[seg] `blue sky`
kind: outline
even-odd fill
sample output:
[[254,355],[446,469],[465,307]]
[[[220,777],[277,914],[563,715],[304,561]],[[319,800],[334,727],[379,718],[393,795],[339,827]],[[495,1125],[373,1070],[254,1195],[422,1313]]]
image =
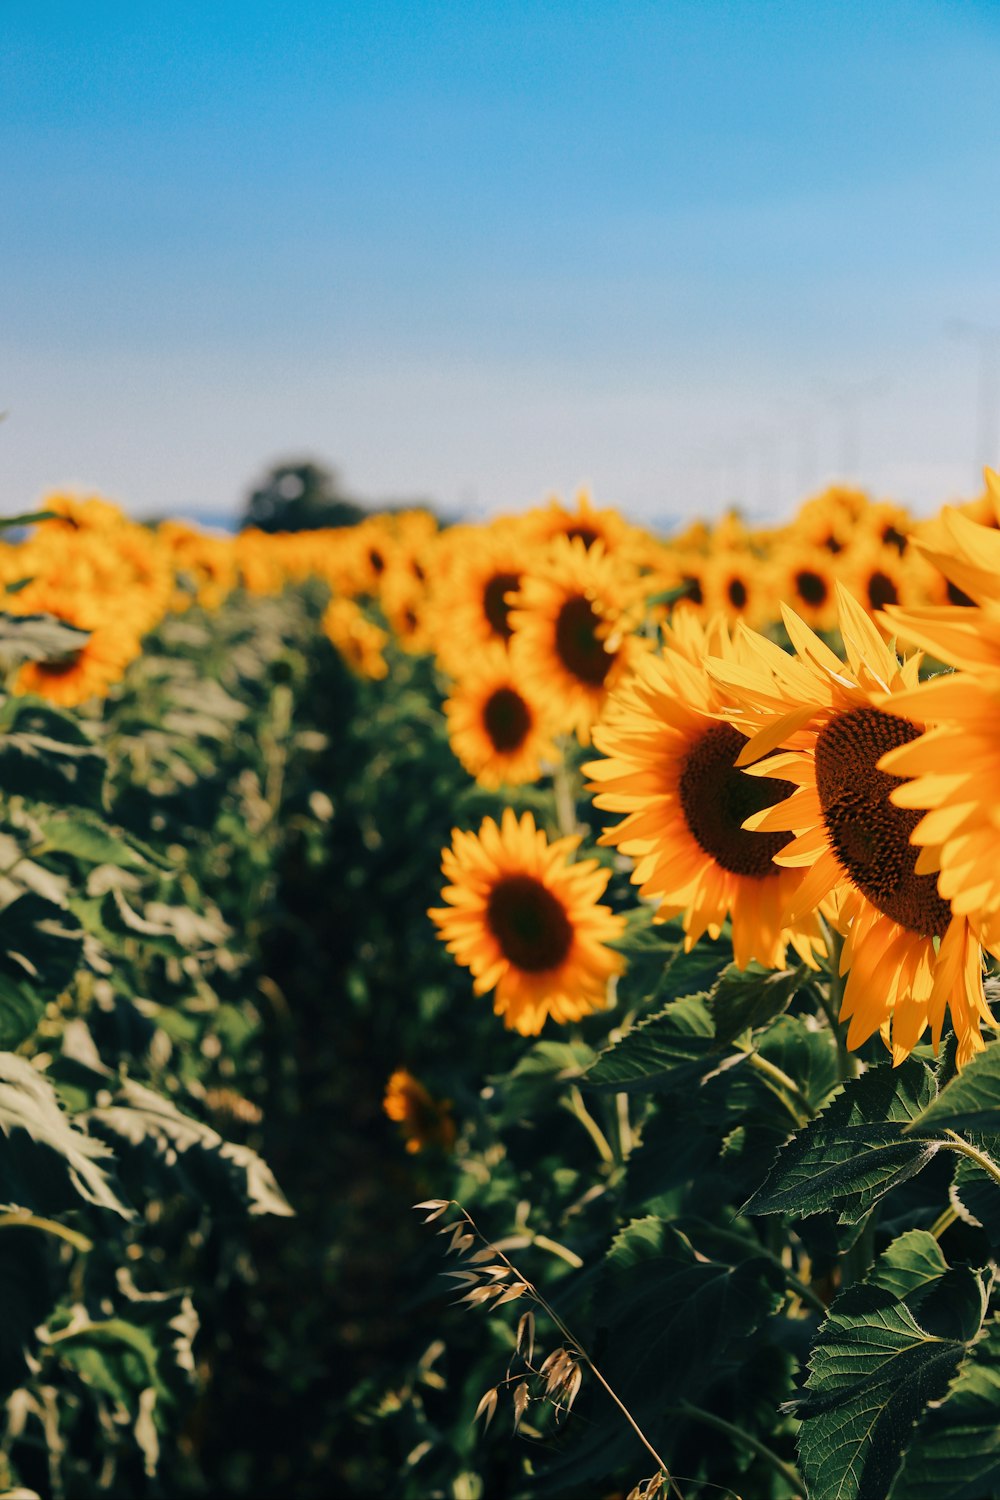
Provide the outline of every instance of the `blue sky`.
[[247,485],[271,459],[307,453],[339,467],[352,490],[374,498],[431,496],[447,509],[484,513],[590,484],[596,497],[649,517],[717,511],[734,498],[756,514],[785,514],[799,492],[841,472],[924,508],[975,488],[980,439],[976,344],[948,331],[953,319],[1000,328],[1000,135],[996,122],[1000,4],[719,1],[661,4],[266,4],[38,3],[8,0],[0,8],[0,365],[0,509],[17,510],[54,484],[100,488],[140,512],[238,509]]

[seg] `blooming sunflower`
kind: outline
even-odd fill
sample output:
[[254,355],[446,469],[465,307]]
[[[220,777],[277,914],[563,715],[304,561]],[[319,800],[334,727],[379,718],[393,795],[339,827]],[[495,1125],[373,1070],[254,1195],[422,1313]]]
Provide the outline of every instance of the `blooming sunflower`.
[[451,845],[442,852],[442,868],[448,883],[441,892],[447,905],[428,912],[452,955],[473,974],[475,994],[494,992],[494,1009],[508,1027],[524,1035],[538,1035],[548,1017],[563,1024],[606,1006],[609,979],[623,970],[622,959],[606,945],[622,935],[625,920],[598,902],[611,875],[591,859],[573,862],[568,858],[579,842],[577,837],[561,838],[550,844],[544,831],[537,829],[530,811],[519,818],[507,807],[499,825],[487,816],[477,834],[455,828]]
[[483,647],[498,644],[507,647],[513,632],[511,617],[513,602],[527,561],[537,549],[527,544],[519,530],[508,522],[498,522],[484,528],[455,527],[448,536],[435,578],[430,620],[440,663],[446,674],[457,677],[468,668],[471,657]]
[[713,660],[708,666],[731,702],[726,716],[750,737],[739,760],[744,766],[767,756],[754,773],[792,787],[792,794],[748,819],[747,828],[794,837],[773,856],[778,864],[808,872],[794,893],[786,915],[797,919],[823,901],[832,901],[845,940],[840,973],[848,975],[840,1016],[849,1020],[848,1045],[854,1049],[879,1030],[897,1064],[915,1047],[929,1022],[937,1048],[948,1008],[959,1040],[960,1063],[982,1048],[980,1020],[993,1024],[983,991],[981,947],[964,915],[953,912],[937,890],[935,876],[917,871],[917,849],[909,842],[919,816],[890,799],[900,779],[879,768],[884,754],[917,738],[924,725],[888,713],[882,705],[887,695],[911,691],[917,685],[918,658],[901,665],[861,606],[839,585],[840,628],[848,659],[846,665],[787,607],[782,614],[796,653],[791,657],[764,638],[744,630],[742,661]]
[[376,680],[384,678],[389,670],[382,651],[389,642],[389,634],[369,619],[353,599],[332,599],[327,606],[322,617],[322,627],[329,640],[352,671],[363,677]]
[[606,556],[598,542],[588,550],[580,539],[557,538],[544,558],[539,559],[523,580],[510,620],[513,630],[511,645],[512,662],[529,692],[552,705],[553,717],[566,732],[576,732],[581,743],[588,744],[591,727],[601,713],[609,692],[634,664],[646,644],[633,633],[631,612],[637,600],[637,575]]
[[387,1083],[383,1103],[384,1113],[401,1127],[408,1153],[416,1153],[427,1147],[436,1147],[448,1151],[455,1144],[456,1128],[451,1112],[451,1100],[435,1100],[423,1084],[405,1068],[394,1070]]
[[942,518],[942,542],[952,541],[953,555],[935,554],[940,567],[958,579],[980,602],[911,611],[892,609],[887,614],[891,628],[961,670],[937,676],[884,703],[886,711],[911,716],[929,725],[926,733],[890,752],[881,763],[883,769],[910,779],[897,786],[891,797],[898,806],[923,812],[910,837],[922,850],[916,869],[929,872],[939,867],[938,891],[956,912],[968,915],[988,948],[1000,953],[1000,867],[996,858],[1000,823],[1000,756],[995,729],[1000,711],[1000,532],[947,509]]
[[127,667],[141,652],[140,634],[123,621],[101,622],[99,611],[93,603],[64,597],[55,591],[35,593],[35,608],[78,630],[89,632],[78,648],[64,655],[49,660],[24,663],[15,679],[15,691],[20,694],[34,694],[62,707],[76,707],[92,699],[106,697],[111,688],[121,680]]
[[508,653],[498,645],[485,649],[453,689],[445,706],[450,744],[460,763],[487,789],[534,781],[539,777],[544,760],[554,764],[560,756],[551,738],[550,714],[543,702],[531,694],[513,671]]
[[771,861],[791,835],[745,831],[742,824],[749,815],[791,794],[792,784],[767,783],[735,767],[747,737],[718,717],[724,698],[701,664],[706,655],[733,656],[729,635],[720,619],[705,629],[691,611],[681,611],[664,634],[664,655],[644,657],[634,675],[613,695],[602,723],[594,731],[594,744],[606,758],[586,765],[597,808],[627,814],[622,822],[602,835],[601,842],[612,844],[636,861],[632,877],[644,896],[659,901],[658,920],[682,915],[688,950],[707,931],[717,938],[728,915],[731,919],[735,961],[743,969],[755,958],[767,966],[783,967],[788,945],[814,968],[813,949],[824,951],[817,918],[811,913],[792,925],[782,915],[802,877],[799,871],[780,869]]

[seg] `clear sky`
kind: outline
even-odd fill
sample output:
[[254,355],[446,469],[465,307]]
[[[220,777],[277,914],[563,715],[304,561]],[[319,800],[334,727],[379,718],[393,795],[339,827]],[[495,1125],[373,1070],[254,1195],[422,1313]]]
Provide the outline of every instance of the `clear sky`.
[[661,4],[544,0],[325,3],[0,0],[0,410],[0,510],[22,509],[50,485],[96,487],[139,513],[238,510],[249,482],[273,459],[311,455],[340,469],[353,492],[372,498],[431,497],[448,510],[482,514],[590,486],[596,499],[647,517],[717,511],[734,499],[756,514],[783,515],[801,492],[840,472],[923,508],[977,488],[977,466],[1000,441],[1000,398],[979,416],[979,347],[954,321],[1000,329],[1000,1],[663,0]]

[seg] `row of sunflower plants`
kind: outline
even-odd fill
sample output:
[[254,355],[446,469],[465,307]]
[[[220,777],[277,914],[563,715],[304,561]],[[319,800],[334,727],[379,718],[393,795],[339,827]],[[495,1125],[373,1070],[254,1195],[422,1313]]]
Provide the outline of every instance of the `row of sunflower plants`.
[[358,1412],[401,1457],[401,1492],[414,1496],[737,1496],[783,1500],[986,1500],[1000,1493],[1000,1336],[995,1266],[1000,1242],[1000,1058],[989,997],[1000,941],[994,802],[1000,593],[1000,481],[989,473],[983,500],[920,525],[893,514],[896,589],[868,598],[846,585],[832,545],[821,574],[837,613],[812,623],[786,604],[753,624],[708,612],[694,578],[641,563],[616,513],[574,512],[493,523],[483,535],[445,538],[453,631],[432,635],[453,752],[498,805],[452,830],[428,916],[475,996],[490,996],[496,1026],[524,1038],[523,1051],[476,1076],[411,1034],[398,1046],[383,1105],[410,1156],[429,1233],[417,1328],[427,1343],[402,1378],[358,1394]]
[[[256,1276],[248,1248],[249,1227],[261,1217],[287,1221],[292,1209],[255,1145],[272,1076],[262,1043],[276,998],[267,989],[264,940],[275,897],[282,843],[283,778],[295,756],[288,729],[303,611],[267,600],[210,613],[195,606],[196,583],[167,563],[168,548],[96,501],[78,510],[68,502],[37,518],[34,532],[7,542],[8,611],[0,614],[0,655],[6,688],[0,700],[0,1204],[0,1373],[4,1402],[0,1446],[0,1491],[22,1497],[205,1493],[206,1418],[219,1409],[218,1376],[233,1362],[231,1314]],[[94,589],[106,566],[106,591]]]

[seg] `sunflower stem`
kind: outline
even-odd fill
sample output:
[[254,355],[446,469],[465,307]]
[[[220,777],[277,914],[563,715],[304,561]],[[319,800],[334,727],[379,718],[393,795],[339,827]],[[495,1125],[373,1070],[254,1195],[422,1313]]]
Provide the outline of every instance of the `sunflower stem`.
[[685,1416],[714,1428],[730,1437],[737,1443],[756,1453],[801,1494],[805,1494],[804,1480],[795,1467],[784,1460],[764,1443],[743,1429],[708,1411],[683,1400],[678,1406],[668,1408],[669,1412]]
[[553,772],[553,787],[557,824],[563,837],[576,835],[577,829],[576,802],[573,773],[567,762],[567,745],[564,741],[560,747],[562,752]]
[[779,1067],[762,1056],[759,1052],[751,1051],[748,1055],[747,1064],[759,1073],[775,1095],[779,1098],[800,1128],[807,1124],[810,1119],[814,1118],[816,1112],[805,1095],[791,1077]]
[[827,948],[827,982],[825,986],[821,983],[815,987],[817,998],[836,1042],[839,1080],[844,1081],[857,1075],[859,1061],[847,1047],[845,1032],[840,1020],[845,986],[844,979],[840,972],[840,963],[844,940],[821,915],[820,921]]
[[559,1103],[578,1120],[590,1136],[602,1160],[611,1167],[615,1164],[615,1157],[607,1138],[596,1121],[588,1110],[578,1087],[573,1085]]
[[1000,1186],[1000,1167],[985,1153],[979,1150],[953,1130],[947,1129],[943,1132],[950,1139],[939,1142],[941,1146],[964,1155],[988,1174],[996,1183]]
[[615,1095],[616,1116],[618,1132],[618,1138],[619,1156],[622,1163],[626,1162],[633,1148],[633,1137],[629,1113],[628,1096],[624,1091]]
[[947,1228],[958,1219],[958,1213],[952,1205],[948,1205],[941,1213],[931,1226],[929,1231],[935,1239],[939,1239]]

